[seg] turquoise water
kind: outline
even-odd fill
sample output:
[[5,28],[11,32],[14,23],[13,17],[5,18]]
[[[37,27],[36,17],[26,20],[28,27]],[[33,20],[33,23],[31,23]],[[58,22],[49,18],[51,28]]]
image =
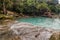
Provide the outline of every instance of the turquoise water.
[[55,19],[53,18],[49,18],[39,17],[31,18],[33,17],[29,18],[21,18],[17,20],[20,22],[25,22],[30,23],[37,26],[46,27],[57,29],[60,29],[60,19],[56,18]]

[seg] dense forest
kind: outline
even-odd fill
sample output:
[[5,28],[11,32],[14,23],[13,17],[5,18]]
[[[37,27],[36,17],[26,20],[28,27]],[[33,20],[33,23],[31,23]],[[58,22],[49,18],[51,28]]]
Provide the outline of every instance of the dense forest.
[[0,14],[8,14],[7,11],[10,11],[15,12],[19,14],[29,15],[32,16],[37,15],[35,16],[40,16],[44,14],[46,12],[52,12],[56,14],[59,14],[60,12],[60,5],[58,4],[51,3],[54,1],[48,2],[50,1],[46,2],[44,1],[46,0],[39,1],[41,0],[0,0]]

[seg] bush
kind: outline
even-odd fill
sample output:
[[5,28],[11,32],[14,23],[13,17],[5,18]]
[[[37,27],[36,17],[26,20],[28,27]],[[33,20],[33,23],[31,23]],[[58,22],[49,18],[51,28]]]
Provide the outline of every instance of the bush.
[[[43,1],[44,2],[39,2],[36,0],[9,0],[5,1],[5,2],[7,10],[16,11],[14,12],[22,13],[30,15],[34,14],[34,15],[38,14],[39,16],[42,12],[42,14],[48,10],[53,12],[58,13],[60,12],[60,5],[55,6],[57,5],[51,5],[50,3],[50,5]],[[2,7],[2,3],[0,1],[0,10]]]
[[56,8],[57,13],[60,13],[60,5],[57,5]]
[[60,14],[60,5],[49,5],[50,10],[53,12],[58,14],[59,12]]

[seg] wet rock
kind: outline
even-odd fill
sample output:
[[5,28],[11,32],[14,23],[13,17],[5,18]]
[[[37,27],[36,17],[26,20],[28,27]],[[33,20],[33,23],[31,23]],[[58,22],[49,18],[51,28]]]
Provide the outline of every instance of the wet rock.
[[[12,26],[11,30],[12,28],[15,34],[16,33],[18,35],[20,35],[21,39],[22,40],[49,40],[49,39],[51,36],[54,30],[49,28],[40,27],[32,25],[33,24],[25,23],[19,23],[17,24],[13,26]],[[24,26],[23,27],[23,25],[24,25]]]
[[15,29],[14,32],[19,35],[20,35],[21,39],[24,40],[49,40],[50,36],[52,35],[52,31],[50,31],[44,28],[38,27],[28,27],[30,28],[26,27],[20,27],[22,28]]
[[2,34],[11,30],[10,29],[8,26],[4,25],[5,26],[0,26],[0,34]]
[[[0,26],[0,32],[1,34],[0,34],[0,40],[59,40],[60,39],[60,32],[50,28],[45,28],[45,27],[35,26],[29,23],[24,23],[24,22],[21,22],[19,23],[19,22],[15,22],[13,25],[9,27],[7,26],[7,27],[2,27]],[[8,31],[5,31],[6,30],[8,29]],[[2,29],[3,31],[1,31]],[[3,32],[2,34],[1,32]],[[6,29],[4,30],[4,29]],[[3,31],[4,31],[4,32]]]
[[19,36],[13,32],[10,28],[13,23],[9,23],[9,26],[8,24],[6,25],[0,25],[0,40],[21,40],[20,37],[21,36]]
[[53,34],[50,38],[49,40],[60,40],[60,32],[57,32],[53,33]]
[[19,35],[18,37],[16,34],[11,34],[14,33],[10,31],[5,33],[0,35],[0,40],[21,40]]

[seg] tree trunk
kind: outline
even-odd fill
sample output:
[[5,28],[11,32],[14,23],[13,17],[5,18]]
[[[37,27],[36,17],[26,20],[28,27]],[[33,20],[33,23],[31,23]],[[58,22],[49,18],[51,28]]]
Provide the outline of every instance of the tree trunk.
[[3,0],[3,14],[7,14],[7,12],[5,4],[5,0]]

